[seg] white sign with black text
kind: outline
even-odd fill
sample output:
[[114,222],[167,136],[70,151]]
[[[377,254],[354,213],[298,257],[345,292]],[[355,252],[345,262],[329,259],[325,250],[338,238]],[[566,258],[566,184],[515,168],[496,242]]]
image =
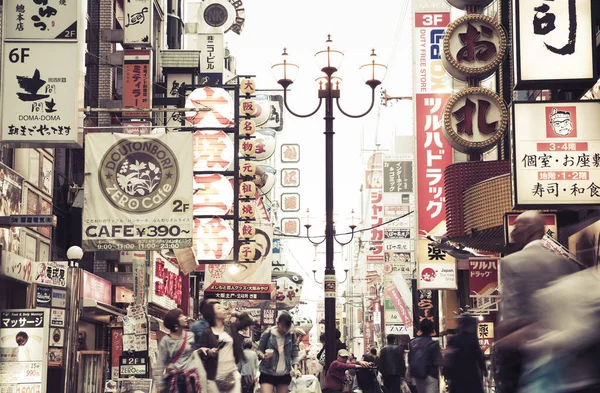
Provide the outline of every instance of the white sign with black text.
[[6,2],[3,10],[4,16],[4,27],[3,32],[5,40],[17,39],[34,41],[59,39],[70,40],[77,40],[78,0],[38,0],[36,1],[22,1]]
[[78,129],[80,122],[78,112],[81,92],[79,90],[79,45],[48,42],[5,42],[3,50],[2,101],[0,108],[1,139],[3,142],[18,143],[26,147],[47,147],[51,146],[72,147],[80,147],[82,133]]
[[124,35],[123,44],[138,47],[147,47],[152,46],[153,36],[152,37],[153,27],[152,19],[153,9],[153,2],[150,0],[126,0],[124,4],[125,19],[124,20]]

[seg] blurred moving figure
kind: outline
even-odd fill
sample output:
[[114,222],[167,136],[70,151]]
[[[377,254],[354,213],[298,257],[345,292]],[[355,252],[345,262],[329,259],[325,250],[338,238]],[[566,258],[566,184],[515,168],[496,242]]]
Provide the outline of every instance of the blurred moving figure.
[[533,294],[537,291],[548,286],[551,282],[563,276],[577,271],[578,267],[575,263],[554,253],[543,246],[541,240],[545,234],[544,219],[537,211],[528,211],[519,215],[515,221],[511,236],[515,244],[523,249],[503,258],[502,258],[500,271],[501,295],[500,322],[495,329],[499,337],[504,339],[497,342],[499,366],[499,383],[502,393],[516,393],[523,370],[523,345],[528,339],[536,337],[538,333],[532,324],[536,321],[536,316],[532,302]]
[[418,393],[439,393],[440,389],[439,376],[439,368],[442,362],[441,352],[439,343],[433,340],[431,336],[434,331],[434,326],[432,321],[425,319],[420,323],[421,336],[416,338],[411,341],[408,357],[409,363],[409,371],[410,375],[414,380]]
[[372,364],[361,361],[357,363],[348,363],[349,353],[346,349],[340,349],[336,360],[332,362],[326,374],[325,388],[322,390],[327,393],[342,393],[343,391],[345,375],[345,371],[348,370],[363,367],[368,367]]
[[534,297],[533,306],[539,318],[540,337],[525,344],[524,350],[530,357],[542,360],[550,363],[552,367],[547,367],[548,373],[554,373],[546,378],[554,381],[558,384],[553,390],[562,393],[585,393],[600,392],[600,332],[598,328],[600,321],[600,274],[596,266],[560,279],[548,287],[537,292]]
[[[360,390],[364,393],[382,393],[382,390],[377,378],[377,370],[374,368],[360,368],[356,370],[356,376],[357,384]],[[363,354],[363,361],[369,363],[374,363],[374,357],[370,354]]]
[[182,309],[177,308],[167,312],[163,319],[164,326],[171,332],[162,338],[159,345],[157,364],[154,370],[154,378],[159,393],[198,393],[200,390],[200,377],[198,371],[198,365],[197,356],[194,350],[194,334],[183,330],[188,327],[188,319],[183,313]]
[[445,351],[443,373],[445,378],[450,381],[449,393],[483,393],[483,377],[487,376],[487,370],[483,353],[481,349],[476,335],[477,329],[477,319],[469,315],[464,315],[459,320],[459,333],[449,338],[446,350]]
[[253,393],[256,382],[256,378],[259,365],[258,357],[256,353],[253,349],[253,344],[251,339],[245,339],[243,343],[243,353],[246,360],[241,360],[238,364],[238,368],[240,372],[241,376],[242,393]]
[[394,335],[387,335],[387,345],[381,349],[380,356],[378,362],[375,362],[378,370],[381,374],[383,378],[383,383],[388,393],[401,393],[401,384],[406,372],[406,366],[405,362],[404,351],[402,347],[394,344]]

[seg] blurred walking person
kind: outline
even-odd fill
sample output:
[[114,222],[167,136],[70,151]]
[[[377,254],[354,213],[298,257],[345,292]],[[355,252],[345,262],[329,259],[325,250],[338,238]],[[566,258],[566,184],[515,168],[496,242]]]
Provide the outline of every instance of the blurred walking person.
[[381,374],[383,379],[383,383],[388,393],[401,393],[401,385],[406,373],[406,367],[403,347],[394,344],[394,335],[387,335],[387,345],[383,348],[381,350],[378,362],[376,362],[377,368]]
[[366,362],[348,363],[349,353],[346,349],[340,349],[336,360],[331,363],[326,375],[325,388],[323,389],[324,393],[342,393],[344,388],[346,370],[348,370],[371,366],[372,364]]
[[245,359],[238,363],[238,368],[241,375],[242,393],[253,393],[256,382],[257,375],[259,364],[258,356],[253,349],[253,344],[251,339],[245,339],[243,343],[243,352]]
[[459,318],[459,333],[449,338],[446,350],[445,351],[443,373],[445,378],[450,381],[449,393],[483,393],[483,377],[487,377],[487,370],[483,353],[480,347],[478,339],[476,335],[477,331],[477,321],[474,317],[466,315]]
[[201,335],[199,352],[207,375],[207,393],[239,393],[241,389],[241,377],[237,367],[238,362],[245,361],[242,345],[243,337],[237,332],[248,326],[241,325],[248,318],[237,318],[236,323],[226,327],[224,323],[227,316],[225,308],[218,302],[206,304],[203,316],[209,324]]
[[536,211],[528,211],[521,214],[516,218],[511,236],[514,243],[522,250],[502,258],[500,270],[501,295],[500,314],[501,322],[495,327],[500,339],[497,343],[499,362],[499,383],[502,393],[516,393],[523,370],[523,346],[527,340],[537,337],[537,333],[533,326],[536,321],[532,300],[535,292],[546,287],[553,281],[563,276],[579,270],[577,265],[568,259],[564,258],[544,247],[541,240],[545,235],[544,218]]
[[[378,370],[374,367],[365,367],[363,368],[357,368],[355,371],[356,375],[356,379],[358,387],[363,393],[382,393],[383,391],[379,383],[378,378]],[[367,363],[374,364],[374,357],[370,354],[364,354],[362,360]]]
[[163,324],[171,332],[161,339],[158,350],[157,364],[154,370],[154,378],[159,393],[200,393],[200,376],[197,369],[198,363],[198,359],[194,349],[194,334],[183,330],[188,327],[188,319],[183,313],[182,309],[176,308],[166,313],[163,319]]
[[414,380],[418,393],[439,393],[440,389],[439,374],[439,369],[442,363],[442,357],[439,343],[433,340],[431,336],[434,331],[434,326],[432,321],[425,319],[420,324],[421,335],[410,342],[410,348],[408,356],[409,370],[410,375]]
[[298,366],[299,364],[299,352],[298,341],[295,334],[292,330],[292,317],[288,312],[283,312],[278,315],[276,326],[267,329],[261,336],[257,350],[258,355],[262,358],[259,368],[260,372],[259,381],[261,393],[288,393],[290,384],[292,377],[292,373],[299,374]]

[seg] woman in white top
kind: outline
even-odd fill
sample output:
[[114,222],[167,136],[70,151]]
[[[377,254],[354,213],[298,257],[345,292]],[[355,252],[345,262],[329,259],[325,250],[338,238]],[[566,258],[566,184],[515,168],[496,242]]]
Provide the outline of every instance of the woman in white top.
[[238,331],[249,317],[244,313],[238,317],[235,324],[230,326],[225,326],[226,310],[220,303],[216,302],[205,305],[203,318],[210,324],[200,337],[200,354],[207,376],[207,387],[208,393],[225,393],[232,392],[237,393],[241,392],[241,376],[237,367],[237,362],[245,360],[242,345],[243,340]]

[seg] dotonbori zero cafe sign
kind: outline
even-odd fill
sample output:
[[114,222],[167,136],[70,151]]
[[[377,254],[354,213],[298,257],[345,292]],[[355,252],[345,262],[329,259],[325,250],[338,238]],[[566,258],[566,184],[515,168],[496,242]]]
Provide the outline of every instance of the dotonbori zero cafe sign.
[[513,102],[513,149],[512,153],[513,175],[513,190],[514,204],[517,208],[542,206],[546,207],[579,204],[600,204],[600,136],[598,132],[600,121],[600,101],[540,102]]
[[121,134],[98,134],[86,135],[85,166],[86,170],[85,197],[83,216],[83,247],[86,251],[109,250],[149,250],[172,249],[191,247],[193,223],[191,199],[193,178],[192,133],[170,133],[155,135],[134,136]]
[[4,142],[18,143],[27,147],[56,145],[78,147],[78,111],[81,93],[79,87],[79,45],[53,42],[5,42],[3,50],[2,99],[0,107],[1,139]]

